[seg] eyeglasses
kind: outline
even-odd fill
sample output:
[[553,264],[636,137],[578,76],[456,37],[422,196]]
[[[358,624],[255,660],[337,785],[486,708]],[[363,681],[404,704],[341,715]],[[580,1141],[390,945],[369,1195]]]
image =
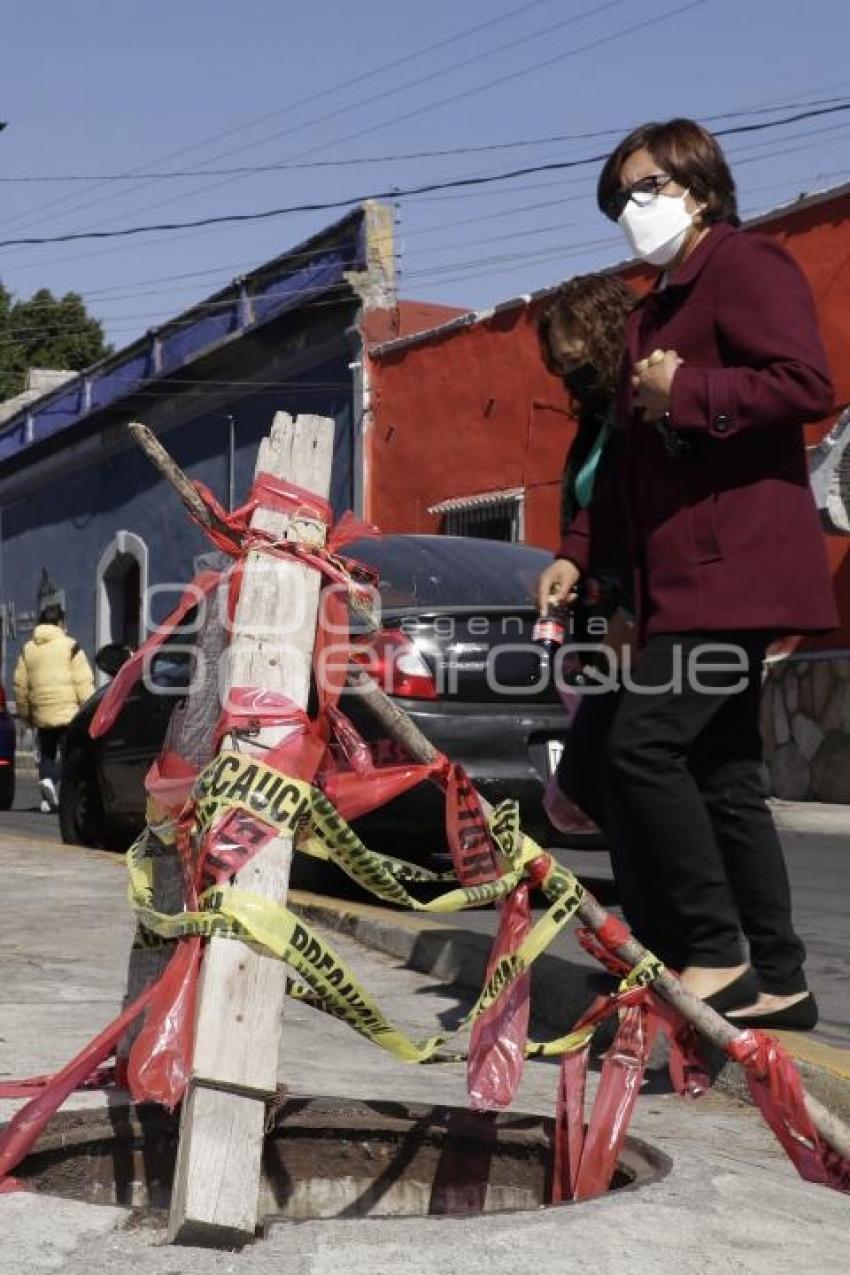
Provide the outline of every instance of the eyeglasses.
[[614,192],[606,202],[605,211],[611,220],[618,221],[630,200],[640,207],[645,207],[652,203],[667,185],[674,180],[672,176],[665,174],[651,174],[627,187]]

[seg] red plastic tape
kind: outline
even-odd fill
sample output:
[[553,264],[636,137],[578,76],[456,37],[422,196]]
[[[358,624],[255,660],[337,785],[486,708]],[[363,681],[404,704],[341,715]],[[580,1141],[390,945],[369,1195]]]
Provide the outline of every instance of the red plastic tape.
[[220,577],[219,572],[204,572],[195,577],[184,593],[178,605],[155,631],[120,669],[113,679],[99,704],[89,728],[91,738],[98,738],[111,729],[130,691],[140,679],[149,660],[181,623],[190,610],[204,601],[218,584]]
[[188,938],[180,941],[166,969],[156,985],[147,1010],[145,1023],[132,1045],[127,1068],[127,1083],[134,1102],[158,1102],[172,1111],[182,1098],[191,1072],[194,1038],[195,1008],[202,949],[200,938]]
[[446,830],[455,872],[462,885],[472,886],[495,881],[500,874],[496,852],[477,794],[461,765],[453,764],[449,766],[446,794]]
[[761,1113],[800,1175],[805,1180],[829,1186],[850,1194],[850,1163],[821,1140],[806,1110],[801,1078],[793,1061],[776,1039],[756,1030],[748,1030],[740,1034],[727,1048],[728,1054],[743,1066],[751,1094]]
[[[472,1108],[482,1110],[507,1108],[513,1100],[523,1072],[530,1010],[530,971],[526,971],[506,987],[496,1001],[475,1022],[472,1030],[467,1067],[467,1084]],[[531,928],[529,886],[524,882],[501,903],[499,926],[487,966],[487,979],[493,972],[500,959],[515,953]]]

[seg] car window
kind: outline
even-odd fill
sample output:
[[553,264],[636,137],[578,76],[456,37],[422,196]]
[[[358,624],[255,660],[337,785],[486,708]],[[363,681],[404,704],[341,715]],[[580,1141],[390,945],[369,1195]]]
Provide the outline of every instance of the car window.
[[544,550],[524,545],[473,538],[437,536],[390,536],[378,540],[359,540],[346,548],[344,553],[380,570],[382,603],[385,609],[439,606],[525,606],[534,604],[537,581],[541,572],[552,560],[552,554]]

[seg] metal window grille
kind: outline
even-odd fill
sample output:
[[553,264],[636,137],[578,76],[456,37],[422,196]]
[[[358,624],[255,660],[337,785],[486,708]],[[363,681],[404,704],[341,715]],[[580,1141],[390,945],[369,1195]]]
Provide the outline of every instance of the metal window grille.
[[429,509],[429,513],[441,515],[440,530],[441,534],[519,542],[523,541],[523,490],[515,490],[464,497],[443,501]]

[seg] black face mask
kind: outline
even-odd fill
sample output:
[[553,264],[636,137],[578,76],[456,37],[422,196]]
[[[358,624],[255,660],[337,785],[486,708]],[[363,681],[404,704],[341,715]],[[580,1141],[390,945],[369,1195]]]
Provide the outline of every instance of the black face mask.
[[595,366],[588,362],[584,362],[572,370],[564,374],[563,379],[565,385],[571,394],[581,401],[598,396],[601,391]]

